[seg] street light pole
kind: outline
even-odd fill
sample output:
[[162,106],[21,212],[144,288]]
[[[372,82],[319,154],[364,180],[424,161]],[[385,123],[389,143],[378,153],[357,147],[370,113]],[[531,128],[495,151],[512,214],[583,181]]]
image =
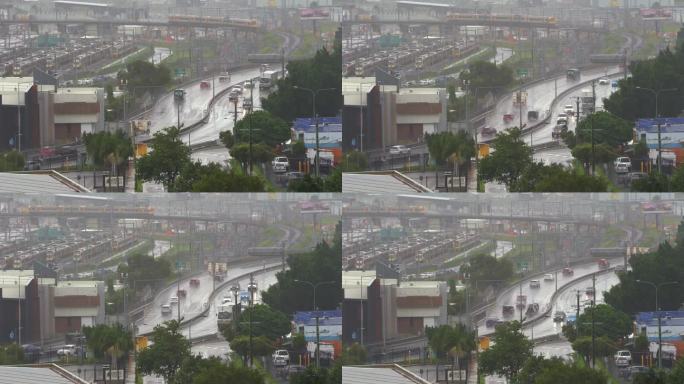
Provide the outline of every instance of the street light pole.
[[313,302],[314,306],[313,307],[316,314],[316,348],[315,353],[316,363],[316,367],[320,369],[320,344],[319,321],[320,316],[318,312],[318,308],[316,304],[316,290],[319,285],[323,285],[328,284],[332,285],[336,283],[333,281],[325,281],[314,284],[308,281],[306,281],[295,279],[294,281],[298,283],[309,284],[313,289]]
[[660,287],[667,285],[676,285],[680,283],[676,281],[664,282],[656,285],[655,283],[649,281],[641,280],[636,280],[637,283],[645,284],[653,286],[655,290],[656,298],[655,305],[656,303],[656,313],[658,320],[658,368],[662,370],[662,339],[661,320],[661,316],[659,304],[659,297],[658,293]]
[[336,88],[326,88],[318,89],[314,90],[309,88],[294,86],[294,89],[302,90],[310,92],[312,94],[313,110],[312,118],[314,119],[315,129],[315,173],[316,177],[320,177],[320,155],[319,132],[318,117],[316,111],[316,97],[319,92],[324,91],[336,90]]
[[650,88],[636,86],[636,90],[642,90],[651,92],[655,97],[655,117],[657,125],[658,143],[658,150],[657,163],[658,173],[662,173],[662,153],[661,130],[661,125],[659,117],[658,104],[659,93],[664,92],[677,91],[677,88],[671,88],[655,90]]

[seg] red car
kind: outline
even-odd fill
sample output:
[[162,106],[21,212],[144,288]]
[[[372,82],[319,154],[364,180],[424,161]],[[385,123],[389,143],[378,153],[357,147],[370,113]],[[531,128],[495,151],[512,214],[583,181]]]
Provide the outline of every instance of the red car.
[[605,269],[609,267],[610,265],[609,261],[605,259],[601,259],[598,261],[598,265],[600,269]]
[[200,88],[203,89],[209,89],[211,87],[209,82],[207,81],[204,81],[200,82]]
[[179,297],[183,297],[184,299],[187,295],[187,292],[185,290],[181,289],[177,291],[177,296]]
[[564,276],[572,276],[574,273],[573,269],[569,267],[565,267],[562,272]]
[[504,123],[510,123],[512,120],[513,122],[514,116],[511,114],[505,114],[504,113],[503,118]]
[[200,280],[198,279],[191,279],[190,282],[190,286],[193,287],[198,287],[200,284]]

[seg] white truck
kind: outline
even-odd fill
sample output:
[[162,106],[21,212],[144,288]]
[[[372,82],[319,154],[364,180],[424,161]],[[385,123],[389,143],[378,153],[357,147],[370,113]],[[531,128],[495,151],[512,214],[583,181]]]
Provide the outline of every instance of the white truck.
[[279,77],[279,71],[272,70],[268,70],[263,72],[259,79],[259,89],[268,89],[272,88],[275,84]]

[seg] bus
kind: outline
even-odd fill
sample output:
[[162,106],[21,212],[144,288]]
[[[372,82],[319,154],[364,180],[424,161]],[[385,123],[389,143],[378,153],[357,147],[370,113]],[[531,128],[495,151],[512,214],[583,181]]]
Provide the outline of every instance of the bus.
[[262,89],[269,89],[274,86],[279,76],[279,71],[272,70],[268,70],[263,72],[259,79],[259,88]]

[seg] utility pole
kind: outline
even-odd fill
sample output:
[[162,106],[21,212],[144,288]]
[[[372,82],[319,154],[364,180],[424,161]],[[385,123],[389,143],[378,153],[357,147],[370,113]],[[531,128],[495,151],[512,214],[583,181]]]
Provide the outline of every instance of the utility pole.
[[[523,320],[523,312],[524,306],[522,305],[522,301],[520,301],[521,306],[520,311],[520,325],[522,328]],[[521,300],[522,294],[522,281],[519,285],[519,300]]]
[[580,119],[580,97],[577,97],[576,100],[576,115],[577,119],[576,120],[578,126]]
[[[250,104],[250,107],[247,112],[248,114],[248,118],[249,140],[249,175],[252,176],[253,174],[253,157],[252,159],[253,154],[252,150],[253,146],[252,134],[251,113],[251,109],[253,104]],[[253,87],[254,87],[252,78],[250,80],[250,102],[253,103]]]
[[580,306],[580,290],[577,290],[576,293],[576,300],[577,305],[576,310],[576,314],[575,327],[577,332],[577,336],[579,336],[579,326]]
[[593,292],[594,292],[592,300],[592,336],[591,334],[592,342],[592,369],[596,368],[595,367],[596,344],[595,343],[595,309],[596,291],[595,286],[596,288],[596,275],[592,273],[592,280]]
[[[591,140],[592,162],[592,167],[591,165],[592,176],[595,176],[595,141],[593,135],[593,118],[590,118],[589,120],[591,135]],[[596,94],[595,90],[596,82],[592,80],[592,108],[591,113],[594,114],[596,110]]]

